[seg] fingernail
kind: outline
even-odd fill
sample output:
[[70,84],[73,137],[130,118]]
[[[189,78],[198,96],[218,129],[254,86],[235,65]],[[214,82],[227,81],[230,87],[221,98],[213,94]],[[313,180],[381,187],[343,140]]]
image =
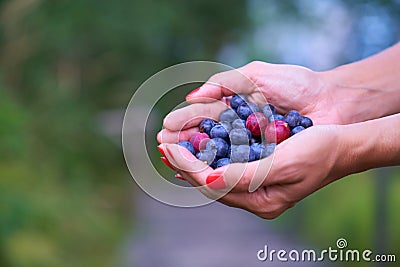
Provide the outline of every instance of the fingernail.
[[173,170],[174,170],[174,168],[171,163],[170,163],[166,157],[161,157],[161,159],[165,164],[166,165]]
[[183,178],[180,174],[176,174],[175,177],[181,180],[186,181],[185,178]]
[[160,144],[158,147],[157,145],[157,148],[164,158],[165,157],[166,157],[165,153],[162,147],[161,146]]
[[209,188],[214,189],[223,189],[227,186],[226,185],[223,178],[223,173],[219,172],[215,172],[217,173],[211,173],[206,179],[206,183]]
[[187,99],[191,97],[195,94],[200,90],[200,87],[197,88],[191,92],[186,96]]

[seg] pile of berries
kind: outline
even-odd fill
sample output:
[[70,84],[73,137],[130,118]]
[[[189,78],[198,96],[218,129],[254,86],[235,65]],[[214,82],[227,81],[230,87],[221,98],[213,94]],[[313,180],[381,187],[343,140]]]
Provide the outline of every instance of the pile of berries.
[[248,102],[245,96],[241,95],[234,95],[229,102],[231,107],[221,113],[219,117],[219,122],[209,119],[203,119],[199,125],[199,132],[194,133],[191,137],[189,141],[182,141],[178,144],[183,146],[199,159],[215,169],[231,163],[242,162],[249,162],[261,159],[267,157],[272,154],[277,144],[309,127],[313,125],[312,119],[302,116],[297,111],[293,110],[289,111],[285,116],[277,113],[274,105],[268,104],[261,108],[255,103]]

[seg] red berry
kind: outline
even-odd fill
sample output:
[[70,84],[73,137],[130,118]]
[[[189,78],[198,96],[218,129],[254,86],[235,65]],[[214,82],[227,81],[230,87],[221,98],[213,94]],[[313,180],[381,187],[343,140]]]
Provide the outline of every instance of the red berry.
[[259,112],[255,112],[250,115],[249,116],[246,121],[246,128],[248,128],[249,129],[253,136],[259,136],[262,134],[261,133],[267,125],[268,123],[268,119],[263,113]]
[[191,137],[189,141],[193,146],[196,152],[199,152],[200,150],[204,150],[209,139],[210,139],[208,135],[205,133],[195,132]]
[[265,140],[270,143],[274,143],[275,142],[278,144],[290,137],[290,128],[288,124],[284,121],[280,120],[276,120],[268,124],[265,130]]

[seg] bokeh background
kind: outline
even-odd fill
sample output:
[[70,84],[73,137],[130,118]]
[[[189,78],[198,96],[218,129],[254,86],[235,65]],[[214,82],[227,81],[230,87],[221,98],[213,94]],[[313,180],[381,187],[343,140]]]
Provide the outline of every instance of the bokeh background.
[[[0,0],[0,266],[8,267],[65,266],[83,267],[122,266],[146,266],[134,257],[156,257],[153,250],[145,251],[139,256],[131,251],[139,246],[136,237],[151,239],[151,230],[144,231],[142,218],[146,216],[146,206],[141,207],[142,199],[150,198],[135,187],[125,165],[120,145],[121,121],[123,112],[136,88],[154,73],[174,64],[194,60],[211,60],[237,67],[254,60],[304,65],[315,70],[324,70],[371,55],[399,41],[400,37],[400,0],[346,1],[335,0],[267,1],[260,0],[232,1],[195,0],[191,1],[99,0],[68,1],[64,0]],[[333,244],[340,237],[346,237],[352,248],[367,248],[397,255],[400,261],[400,173],[398,168],[389,168],[348,177],[314,194],[274,221],[262,221],[252,217],[268,231],[273,231],[283,237],[294,236],[303,243],[323,248]],[[172,108],[166,100],[158,105],[156,127],[161,128],[161,118]],[[193,88],[184,88],[173,95],[177,102],[184,100],[184,93]],[[154,161],[161,172],[172,178],[172,173],[159,161]],[[233,255],[221,250],[222,258],[240,257],[237,253]],[[153,145],[148,151],[154,155],[158,153]],[[205,240],[197,239],[197,243],[209,246]],[[255,261],[255,255],[244,255]],[[174,266],[166,262],[162,266]],[[365,266],[360,263],[351,266]]]

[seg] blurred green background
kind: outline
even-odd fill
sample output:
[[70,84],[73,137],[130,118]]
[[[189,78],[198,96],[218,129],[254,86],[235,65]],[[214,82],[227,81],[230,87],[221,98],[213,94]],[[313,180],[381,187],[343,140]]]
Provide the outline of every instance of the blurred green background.
[[[174,64],[192,60],[208,60],[217,61],[237,67],[255,59],[279,63],[301,64],[319,71],[368,56],[398,41],[400,36],[400,2],[395,0],[367,1],[260,1],[212,1],[208,0],[172,1],[119,0],[115,1],[87,0],[78,1],[56,0],[0,0],[0,267],[63,266],[85,267],[118,266],[126,234],[136,231],[132,216],[132,195],[135,191],[124,162],[119,141],[105,132],[99,116],[108,110],[123,110],[137,87],[154,73]],[[313,195],[272,223],[285,231],[292,231],[317,245],[326,246],[342,236],[348,237],[353,247],[368,248],[376,246],[377,219],[376,214],[381,208],[377,203],[377,172],[367,172],[334,184]],[[393,169],[386,180],[390,190],[383,194],[389,216],[384,226],[390,235],[384,238],[387,252],[400,254],[400,216],[397,212],[400,204],[400,177],[398,169]],[[160,111],[160,115],[167,113],[171,107],[164,105]]]

